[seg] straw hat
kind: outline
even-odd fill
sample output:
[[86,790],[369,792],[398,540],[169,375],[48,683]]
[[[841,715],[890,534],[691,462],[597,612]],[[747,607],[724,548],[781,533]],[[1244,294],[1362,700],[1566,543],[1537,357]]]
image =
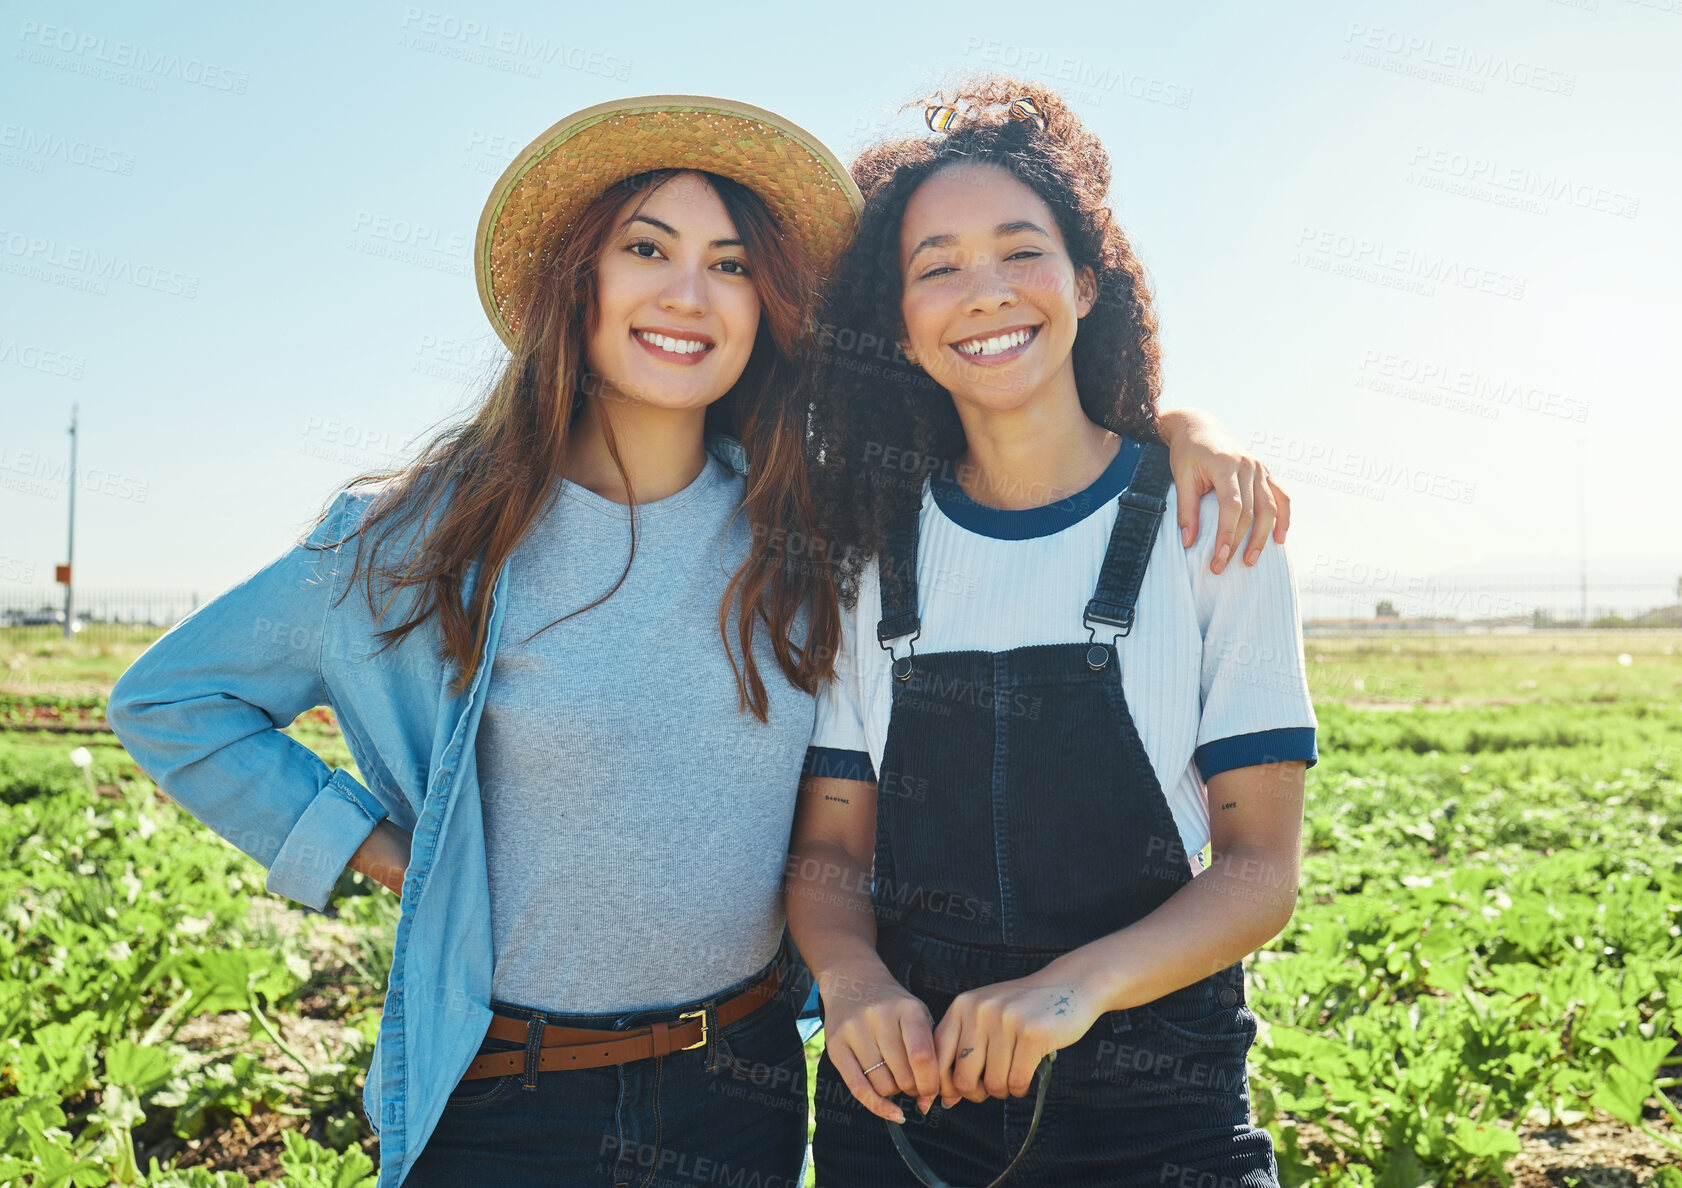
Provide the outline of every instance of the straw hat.
[[825,273],[849,240],[863,199],[845,167],[816,137],[775,113],[740,102],[704,96],[658,95],[619,100],[586,108],[561,119],[517,155],[495,184],[477,226],[474,263],[480,299],[500,338],[512,348],[532,279],[552,258],[572,223],[603,190],[623,179],[652,169],[679,168],[710,171],[750,187],[766,204],[785,233],[802,243],[819,274]]

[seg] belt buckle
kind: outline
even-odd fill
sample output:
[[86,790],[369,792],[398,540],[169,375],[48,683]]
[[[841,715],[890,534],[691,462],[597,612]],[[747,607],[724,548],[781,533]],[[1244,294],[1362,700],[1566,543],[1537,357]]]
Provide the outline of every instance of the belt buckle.
[[708,1029],[706,1008],[704,1007],[698,1010],[680,1013],[679,1019],[684,1020],[697,1017],[701,1023],[701,1039],[678,1050],[683,1051],[691,1050],[705,1046],[708,1041]]

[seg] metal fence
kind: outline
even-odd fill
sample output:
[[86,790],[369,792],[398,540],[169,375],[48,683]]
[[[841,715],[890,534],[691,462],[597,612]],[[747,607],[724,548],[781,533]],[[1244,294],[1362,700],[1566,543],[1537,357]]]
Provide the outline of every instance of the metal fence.
[[[76,641],[98,643],[123,642],[143,642],[156,636],[192,611],[200,601],[195,592],[144,590],[76,590],[74,595],[72,636]],[[61,587],[23,590],[0,590],[0,638],[11,644],[27,644],[64,638],[64,599]]]
[[1682,578],[1672,574],[1642,579],[1587,583],[1541,579],[1470,583],[1348,566],[1341,571],[1297,572],[1304,621],[1398,620],[1401,625],[1420,627],[1435,623],[1449,629],[1470,625],[1532,626],[1546,628],[1635,626],[1682,627]]
[[[1483,625],[1548,628],[1641,626],[1682,628],[1682,596],[1673,579],[1590,586],[1586,621],[1581,586],[1559,583],[1463,584],[1393,580],[1384,574],[1351,573],[1336,575],[1299,574],[1302,615],[1310,629],[1377,628],[1456,630]],[[132,590],[76,590],[73,639],[89,643],[147,642],[191,612],[201,601],[195,592]],[[20,645],[64,638],[63,589],[0,589],[0,641]]]

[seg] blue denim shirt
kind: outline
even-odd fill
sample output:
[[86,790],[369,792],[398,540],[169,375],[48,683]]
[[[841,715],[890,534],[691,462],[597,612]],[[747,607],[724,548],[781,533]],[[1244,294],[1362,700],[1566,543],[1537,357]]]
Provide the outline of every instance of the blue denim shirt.
[[[374,501],[372,492],[344,492],[305,542],[188,616],[155,642],[118,680],[109,699],[108,722],[133,758],[176,802],[267,869],[266,890],[322,911],[340,874],[378,821],[388,818],[413,836],[381,1025],[363,1103],[381,1144],[380,1188],[395,1188],[419,1154],[488,1028],[492,977],[490,902],[474,741],[502,621],[507,565],[496,576],[482,661],[465,693],[448,692],[459,671],[438,656],[437,616],[380,655],[374,632],[409,618],[411,589],[376,624],[361,580],[340,600],[361,536],[334,549],[309,548],[345,538]],[[367,787],[281,732],[300,712],[330,704]],[[747,472],[741,446],[729,438],[712,438],[707,447],[741,474]],[[464,601],[480,578],[477,560],[465,573]],[[399,550],[422,534],[425,525],[410,527],[394,547]]]

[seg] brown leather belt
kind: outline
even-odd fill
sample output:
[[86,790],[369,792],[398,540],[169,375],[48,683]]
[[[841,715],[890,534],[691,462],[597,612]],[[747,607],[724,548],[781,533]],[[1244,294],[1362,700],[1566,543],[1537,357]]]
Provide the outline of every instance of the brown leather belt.
[[[683,1013],[677,1023],[660,1022],[624,1031],[570,1028],[552,1024],[541,1024],[537,1071],[597,1068],[703,1047],[709,1037],[705,1008]],[[714,1013],[714,1025],[721,1029],[745,1017],[776,995],[781,979],[780,962],[764,978],[731,998],[718,1003]],[[470,1080],[522,1073],[526,1066],[526,1051],[482,1054],[476,1057],[461,1080]],[[537,1021],[494,1015],[487,1032],[487,1038],[528,1044]]]

